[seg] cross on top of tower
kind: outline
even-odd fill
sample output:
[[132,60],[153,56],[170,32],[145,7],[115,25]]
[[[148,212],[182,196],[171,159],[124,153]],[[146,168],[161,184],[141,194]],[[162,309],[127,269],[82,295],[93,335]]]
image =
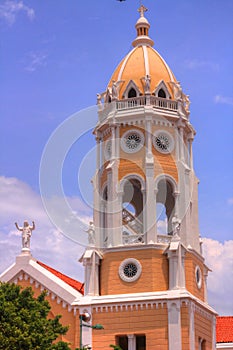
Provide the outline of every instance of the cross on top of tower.
[[138,12],[139,12],[141,17],[144,17],[144,13],[149,10],[143,5],[141,5],[138,10]]

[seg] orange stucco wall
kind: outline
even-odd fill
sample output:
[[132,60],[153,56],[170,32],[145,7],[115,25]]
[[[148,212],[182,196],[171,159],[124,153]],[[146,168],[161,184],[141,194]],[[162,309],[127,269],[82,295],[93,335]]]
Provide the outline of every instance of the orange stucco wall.
[[[170,153],[172,154],[163,154],[157,151],[153,145],[152,148],[152,152],[154,157],[155,171],[155,177],[161,174],[166,174],[172,176],[178,183],[178,174],[176,162],[176,151],[174,147],[174,150]],[[169,128],[164,126],[157,126],[152,128],[152,133],[153,133],[157,130],[164,130],[170,133],[173,137],[175,140],[175,136],[174,129]]]
[[[200,259],[194,254],[190,252],[187,252],[185,258],[185,273],[186,285],[186,289],[194,295],[203,301],[204,301],[204,276],[203,261]],[[200,290],[198,287],[196,281],[195,275],[195,271],[197,264],[200,268],[202,277],[202,284]]]
[[[127,153],[123,151],[120,146],[120,154],[119,175],[119,180],[120,180],[129,174],[137,174],[145,178],[144,167],[145,151],[145,147],[142,148],[142,149],[135,153]],[[134,129],[141,131],[144,135],[144,129],[136,126],[121,126],[120,131],[120,138],[127,131]]]
[[99,330],[93,331],[93,350],[108,349],[110,344],[115,344],[117,334],[118,335],[137,334],[146,336],[146,348],[152,350],[168,350],[168,331],[167,308],[160,305],[156,308],[151,308],[149,304],[148,309],[145,308],[136,310],[135,305],[132,310],[127,310],[123,307],[122,311],[116,311],[115,307],[111,312],[110,309],[105,309],[101,312],[94,312],[93,317],[93,324],[99,323],[104,326],[104,330]]
[[197,313],[196,311],[194,319],[195,321],[195,348],[198,349],[199,339],[199,338],[206,339],[205,350],[212,350],[212,331],[213,333],[212,325],[212,321],[201,315],[201,313]]
[[190,349],[189,342],[189,311],[187,306],[183,303],[183,304],[181,308],[181,327],[182,345],[182,350],[188,350]]
[[[168,290],[168,262],[166,256],[164,256],[162,250],[152,249],[142,249],[140,250],[113,252],[104,254],[100,269],[100,289],[101,295],[115,294],[134,293]],[[142,273],[137,281],[128,283],[121,280],[118,273],[119,267],[122,261],[128,258],[134,258],[139,260],[142,266]]]
[[[119,181],[129,174],[137,174],[145,179],[145,147],[135,153],[127,153],[123,151],[120,146],[120,156],[119,171],[118,175]],[[155,172],[154,177],[155,177],[161,174],[167,174],[171,176],[178,182],[178,173],[176,163],[176,153],[175,148],[171,154],[163,154],[159,152],[152,146],[152,150],[154,158],[154,166]],[[144,129],[137,126],[120,126],[120,138],[127,130],[137,129],[145,134]],[[107,179],[107,171],[105,170],[109,162],[104,163],[104,169],[103,173],[101,177],[101,187]],[[174,136],[174,130],[169,130],[172,128],[167,128],[163,126],[161,128],[170,132]],[[156,130],[158,130],[158,127],[153,127],[152,134]],[[109,134],[107,137],[109,138]]]

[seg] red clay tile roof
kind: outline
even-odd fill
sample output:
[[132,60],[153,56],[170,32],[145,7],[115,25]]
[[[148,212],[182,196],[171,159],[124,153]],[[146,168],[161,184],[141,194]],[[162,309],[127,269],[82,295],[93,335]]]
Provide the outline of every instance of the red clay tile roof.
[[233,316],[218,316],[216,319],[216,342],[219,343],[226,343],[233,342]]
[[82,294],[84,294],[84,284],[76,280],[71,278],[64,274],[54,269],[39,261],[37,261],[38,264],[52,273],[66,283],[78,291]]

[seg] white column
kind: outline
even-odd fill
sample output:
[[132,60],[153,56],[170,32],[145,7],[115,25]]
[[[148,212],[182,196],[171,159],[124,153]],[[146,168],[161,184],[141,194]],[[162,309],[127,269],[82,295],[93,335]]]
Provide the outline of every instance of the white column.
[[147,244],[152,244],[157,242],[156,221],[156,201],[154,187],[154,164],[149,165],[151,166],[146,165],[146,201],[144,209],[146,218],[146,228],[147,240]]
[[119,205],[117,189],[118,189],[118,175],[119,163],[117,155],[118,153],[118,145],[117,147],[118,141],[116,135],[119,134],[119,127],[114,124],[111,128],[111,134],[112,154],[110,163],[107,167],[108,171],[108,183],[109,187],[108,204],[108,228],[109,244],[112,246],[116,246],[120,245],[122,240],[121,236],[122,236],[121,232],[122,220],[122,204]]
[[100,234],[101,236],[101,228],[100,230],[101,224],[100,225],[101,218],[101,214],[100,209],[101,203],[100,205],[101,200],[100,195],[100,138],[97,137],[96,140],[96,170],[93,181],[94,201],[94,208],[93,215],[95,230],[95,243],[96,247],[99,247],[101,243]]
[[194,314],[194,309],[195,307],[193,303],[191,302],[190,301],[189,308],[189,338],[190,350],[195,350],[195,331]]
[[129,334],[128,336],[127,334],[128,340],[128,350],[136,350],[136,339],[135,335],[131,334]]
[[180,302],[171,300],[169,301],[168,302],[168,334],[169,346],[169,350],[181,350],[182,348],[181,333],[181,323],[180,306]]
[[169,248],[168,252],[169,266],[169,288],[170,290],[174,289],[178,289],[178,257],[177,250],[170,250]]
[[192,171],[193,169],[193,156],[192,145],[194,138],[193,132],[192,134],[191,132],[188,136],[189,150],[189,166]]
[[111,149],[112,147],[112,152],[111,159],[115,159],[116,155],[116,143],[115,141],[116,139],[115,126],[112,126],[111,129],[112,139],[111,141],[112,145]]
[[100,167],[100,137],[97,135],[100,133],[97,133],[96,142],[96,171],[99,171]]
[[176,158],[177,160],[180,159],[180,153],[179,146],[180,148],[179,143],[179,131],[177,127],[175,130],[175,146]]
[[216,317],[215,315],[211,316],[213,317],[212,320],[212,333],[213,331],[212,336],[212,350],[215,350],[216,348]]
[[100,243],[100,247],[104,247],[106,242],[106,209],[106,204],[104,200],[102,199],[100,202],[100,230],[99,228],[100,234],[100,240],[99,238]]
[[147,118],[146,121],[146,125],[145,123],[146,129],[146,158],[151,159],[153,157],[152,152],[152,122],[151,118]]
[[184,162],[185,158],[184,160],[184,128],[185,126],[182,121],[180,121],[178,122],[179,134],[179,154],[180,160]]
[[112,203],[113,199],[112,198],[113,185],[112,180],[113,176],[112,169],[110,168],[107,173],[108,194],[107,205],[106,215],[107,221],[107,225],[108,242],[108,246],[112,246],[111,247],[114,245],[114,241],[112,225],[112,210],[113,212]]
[[176,216],[179,220],[179,198],[180,194],[179,192],[175,192],[174,191],[173,196],[175,200],[174,212],[174,216]]
[[83,263],[85,270],[85,280],[84,291],[84,295],[88,295],[89,293],[89,286],[91,271],[91,267],[90,260],[89,262],[86,258],[85,260],[84,258]]
[[185,275],[184,260],[185,250],[181,244],[179,238],[174,237],[171,242],[170,247],[167,252],[169,263],[169,289],[176,289],[185,288]]
[[104,145],[103,138],[99,139],[101,140],[100,145],[100,168],[102,171],[102,165],[103,167],[105,157],[104,156]]
[[116,137],[115,142],[116,158],[119,159],[120,145],[120,131],[119,124],[116,124],[116,128],[115,137]]
[[145,127],[146,131],[146,159],[145,163],[146,181],[146,202],[144,207],[145,215],[145,219],[146,225],[145,230],[147,237],[147,244],[153,243],[157,243],[156,220],[156,202],[154,190],[154,161],[152,153],[152,144],[151,125],[152,121],[150,115],[146,119],[146,123]]

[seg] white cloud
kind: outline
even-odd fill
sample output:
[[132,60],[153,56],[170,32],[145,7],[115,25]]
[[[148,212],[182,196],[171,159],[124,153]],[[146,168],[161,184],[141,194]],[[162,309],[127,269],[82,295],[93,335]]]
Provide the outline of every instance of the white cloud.
[[27,17],[31,20],[33,20],[35,16],[35,12],[34,9],[27,6],[22,2],[24,1],[18,1],[8,0],[1,4],[0,7],[0,19],[2,19],[6,21],[9,25],[12,25],[15,21],[17,16],[20,12],[25,13]]
[[26,71],[33,72],[39,68],[47,65],[47,61],[46,60],[48,56],[46,53],[42,52],[29,52],[27,60],[29,61],[26,66],[25,69]]
[[192,70],[198,69],[202,68],[210,70],[217,71],[219,70],[219,64],[209,61],[200,60],[196,59],[192,59],[190,60],[186,60],[185,63],[185,67]]
[[233,198],[229,198],[228,200],[228,204],[231,205],[233,205]]
[[[54,227],[45,211],[39,194],[35,192],[25,183],[15,178],[0,177],[0,195],[1,199],[0,206],[0,273],[2,272],[14,262],[16,256],[20,253],[21,247],[21,236],[14,224],[16,222],[21,226],[26,219],[30,223],[34,220],[37,228],[33,231],[31,242],[31,249],[34,257],[55,268],[79,280],[83,281],[83,270],[81,265],[77,261],[82,254],[84,248],[80,245],[64,236],[58,229]],[[71,210],[77,213],[84,222],[90,221],[91,217],[89,216],[90,210],[83,204],[79,198],[74,197],[70,199]],[[76,232],[77,237],[76,241],[84,240],[87,234],[82,231]]]
[[203,251],[206,261],[207,266],[213,271],[209,272],[208,281],[208,288],[209,304],[215,308],[217,312],[221,315],[233,315],[232,289],[233,291],[233,240],[227,241],[223,243],[209,238],[203,238]]
[[215,103],[225,104],[232,105],[233,105],[233,97],[229,97],[218,95],[217,94],[214,98]]

